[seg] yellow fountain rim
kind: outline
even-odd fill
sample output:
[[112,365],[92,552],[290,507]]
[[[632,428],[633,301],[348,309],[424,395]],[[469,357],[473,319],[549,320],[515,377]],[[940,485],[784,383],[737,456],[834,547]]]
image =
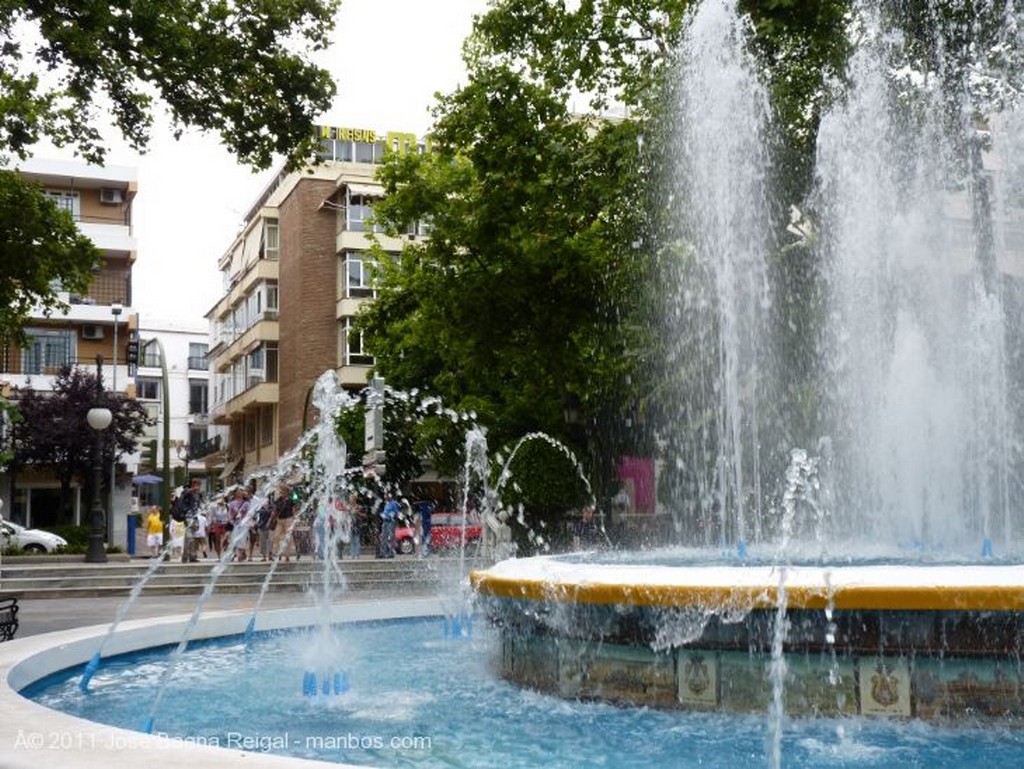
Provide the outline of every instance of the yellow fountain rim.
[[772,609],[784,604],[788,609],[982,611],[1024,611],[1024,566],[952,566],[838,567],[834,568],[711,566],[638,568],[619,564],[601,565],[560,564],[555,558],[532,558],[502,562],[491,569],[473,571],[469,578],[475,590],[482,595],[523,601],[656,607],[691,607],[733,610]]

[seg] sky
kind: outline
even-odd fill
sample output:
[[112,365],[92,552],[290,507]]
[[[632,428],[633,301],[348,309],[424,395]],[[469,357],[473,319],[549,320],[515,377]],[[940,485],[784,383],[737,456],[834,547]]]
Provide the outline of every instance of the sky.
[[[146,156],[112,144],[107,163],[137,168],[138,190],[134,206],[134,231],[137,241],[137,259],[133,272],[133,308],[140,312],[142,325],[170,321],[205,328],[204,315],[221,296],[221,276],[216,265],[239,230],[244,215],[273,175],[274,168],[257,174],[235,162],[215,136],[190,133],[176,142],[166,126],[155,127]],[[430,125],[429,109],[435,92],[449,92],[465,80],[460,44],[470,32],[473,14],[486,10],[486,0],[445,0],[431,3],[420,0],[342,0],[332,46],[316,60],[333,74],[339,92],[331,109],[317,122],[383,131],[394,130],[423,134]]]

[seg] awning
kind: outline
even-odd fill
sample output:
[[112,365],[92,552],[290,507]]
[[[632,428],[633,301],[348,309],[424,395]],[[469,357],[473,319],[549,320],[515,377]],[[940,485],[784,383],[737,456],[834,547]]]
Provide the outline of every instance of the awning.
[[384,190],[378,186],[373,186],[365,184],[351,183],[344,182],[344,186],[347,187],[349,196],[368,197],[381,198],[385,196]]
[[223,481],[230,477],[236,470],[242,461],[241,457],[227,461],[218,478]]

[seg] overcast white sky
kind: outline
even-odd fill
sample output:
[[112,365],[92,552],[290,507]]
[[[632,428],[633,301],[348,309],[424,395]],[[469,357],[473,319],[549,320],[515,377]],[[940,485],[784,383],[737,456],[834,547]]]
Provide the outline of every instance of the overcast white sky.
[[[222,294],[217,262],[237,233],[242,218],[274,171],[256,174],[236,163],[214,136],[188,135],[176,143],[167,131],[155,131],[148,154],[141,158],[123,149],[112,148],[108,163],[137,167],[139,189],[134,208],[138,256],[133,275],[134,302],[144,325],[167,319],[204,325],[203,317]],[[333,73],[339,95],[321,123],[384,130],[400,130],[423,134],[430,124],[429,110],[435,91],[448,92],[465,79],[460,47],[471,28],[472,15],[486,9],[486,0],[343,0],[335,32],[335,43],[319,63]]]

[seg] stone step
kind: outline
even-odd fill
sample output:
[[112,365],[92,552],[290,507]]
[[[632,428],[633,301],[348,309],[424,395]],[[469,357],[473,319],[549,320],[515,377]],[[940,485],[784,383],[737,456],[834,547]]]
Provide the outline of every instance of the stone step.
[[[0,593],[25,598],[81,597],[129,595],[151,568],[150,561],[138,560],[101,564],[90,564],[61,562],[21,564],[4,563],[0,569]],[[331,588],[354,591],[377,590],[393,590],[397,592],[425,589],[459,582],[460,574],[480,565],[476,559],[433,557],[425,559],[411,558],[342,560],[327,574]],[[197,563],[166,562],[150,575],[141,589],[142,595],[193,594],[199,596],[210,583],[216,561],[202,561]],[[317,590],[324,580],[324,563],[306,559],[295,562],[278,563],[266,589],[273,592]],[[214,593],[257,593],[262,589],[273,564],[258,561],[227,564],[217,579]],[[345,583],[339,584],[339,571]]]

